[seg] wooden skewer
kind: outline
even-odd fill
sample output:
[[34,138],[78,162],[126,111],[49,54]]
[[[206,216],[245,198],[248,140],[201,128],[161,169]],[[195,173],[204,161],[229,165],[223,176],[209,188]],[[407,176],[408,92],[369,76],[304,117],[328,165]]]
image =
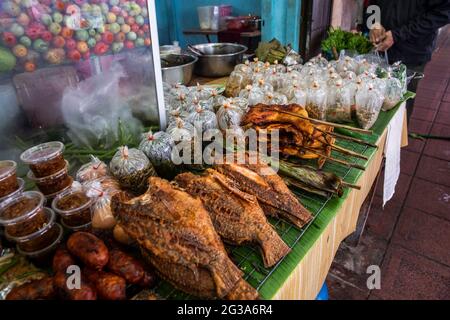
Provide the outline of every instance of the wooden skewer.
[[346,187],[358,190],[361,190],[361,186],[350,184],[343,181],[342,184],[343,187]]
[[372,131],[353,127],[345,125],[333,123],[325,121],[314,119],[307,117],[291,112],[283,110],[279,110],[271,109],[270,107],[262,105],[257,105],[254,107],[258,107],[266,109],[272,111],[289,115],[300,118],[301,119],[308,120],[311,122],[318,124],[330,126],[337,128],[340,128],[359,133],[370,135],[374,132]]
[[354,142],[365,145],[375,148],[377,148],[379,147],[375,144],[359,139],[343,135],[333,132],[327,132],[318,128],[315,128],[325,134],[326,134],[345,140]]
[[342,160],[336,159],[323,154],[313,149],[301,146],[298,148],[301,148],[312,153],[317,155],[330,161],[341,164],[347,167],[354,168],[364,171],[365,171],[365,167],[361,166],[357,164],[353,164],[346,162]]
[[365,156],[344,148],[340,147],[336,145],[331,145],[332,149],[343,154],[347,155],[367,161],[369,160],[368,157]]

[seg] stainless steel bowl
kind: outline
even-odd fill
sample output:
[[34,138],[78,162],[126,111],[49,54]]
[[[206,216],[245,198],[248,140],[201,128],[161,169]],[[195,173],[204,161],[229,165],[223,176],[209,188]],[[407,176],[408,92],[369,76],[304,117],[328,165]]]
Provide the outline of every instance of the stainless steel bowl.
[[244,54],[248,49],[246,46],[238,44],[226,43],[212,43],[208,44],[204,44],[194,45],[193,47],[202,52],[202,55],[198,56],[198,61],[195,68],[195,73],[204,77],[222,77],[230,75],[236,65],[243,61]]
[[166,55],[161,55],[161,61],[162,73],[163,81],[169,84],[179,84],[188,85],[192,78],[195,63],[198,61],[198,57],[188,54],[168,54]]

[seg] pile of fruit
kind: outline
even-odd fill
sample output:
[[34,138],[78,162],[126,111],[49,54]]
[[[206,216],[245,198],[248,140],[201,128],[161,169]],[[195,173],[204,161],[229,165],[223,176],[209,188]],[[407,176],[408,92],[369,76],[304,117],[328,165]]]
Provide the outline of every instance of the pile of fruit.
[[37,67],[44,65],[57,65],[67,62],[75,62],[85,59],[89,59],[91,55],[101,56],[110,53],[118,53],[125,49],[130,49],[147,46],[151,44],[146,0],[42,0],[38,1],[28,0],[8,0],[1,1],[0,14],[0,73],[12,70],[33,72]]

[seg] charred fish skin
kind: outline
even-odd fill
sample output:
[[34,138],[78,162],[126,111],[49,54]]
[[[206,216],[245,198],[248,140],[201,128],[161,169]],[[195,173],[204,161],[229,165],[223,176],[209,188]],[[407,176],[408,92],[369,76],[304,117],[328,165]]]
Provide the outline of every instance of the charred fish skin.
[[[233,180],[238,188],[250,194],[255,195],[263,208],[266,215],[284,218],[292,223],[300,229],[312,219],[311,215],[300,203],[297,198],[293,195],[284,182],[274,171],[273,174],[266,174],[271,170],[269,166],[261,163],[255,164],[244,164],[227,163],[215,166],[213,168]],[[258,172],[264,172],[265,174],[258,174]]]
[[202,298],[222,298],[231,292],[238,282],[242,280],[242,273],[229,258],[222,243],[213,226],[208,213],[204,208],[200,200],[195,199],[185,192],[172,186],[168,181],[158,178],[149,178],[149,190],[142,196],[132,199],[127,198],[125,194],[118,194],[112,198],[112,208],[125,232],[138,243],[143,251],[148,253],[149,259],[162,278],[166,279],[179,289]]
[[268,222],[255,196],[245,193],[234,187],[232,181],[215,170],[208,169],[205,176],[197,176],[191,173],[185,173],[180,175],[175,178],[175,182],[193,196],[199,197],[210,214],[214,226],[216,230],[225,242],[237,245],[248,243],[254,243],[258,244],[262,252],[263,260],[265,267],[269,268],[276,264],[282,258],[289,253],[290,249],[283,241]]

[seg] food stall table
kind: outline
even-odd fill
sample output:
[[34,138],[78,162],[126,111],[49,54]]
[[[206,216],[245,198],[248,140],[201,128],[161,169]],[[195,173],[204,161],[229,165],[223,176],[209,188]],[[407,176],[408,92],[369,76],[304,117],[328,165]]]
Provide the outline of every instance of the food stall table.
[[[347,182],[354,183],[361,186],[361,190],[347,190],[342,198],[330,198],[317,210],[314,221],[304,232],[293,247],[291,253],[262,280],[257,283],[258,289],[263,298],[270,299],[315,299],[326,278],[335,255],[342,241],[356,231],[358,219],[362,207],[380,173],[384,157],[389,124],[403,105],[388,112],[381,112],[378,120],[372,129],[374,133],[370,138],[372,142],[376,144],[378,148],[369,148],[363,153],[370,159],[364,165],[367,170],[363,171],[352,169],[345,173]],[[197,83],[221,86],[226,84],[227,78],[214,79],[197,77],[192,80],[192,85]],[[407,122],[405,113],[403,122],[401,147],[405,147],[408,143],[408,135]],[[303,202],[306,200],[300,197]]]

